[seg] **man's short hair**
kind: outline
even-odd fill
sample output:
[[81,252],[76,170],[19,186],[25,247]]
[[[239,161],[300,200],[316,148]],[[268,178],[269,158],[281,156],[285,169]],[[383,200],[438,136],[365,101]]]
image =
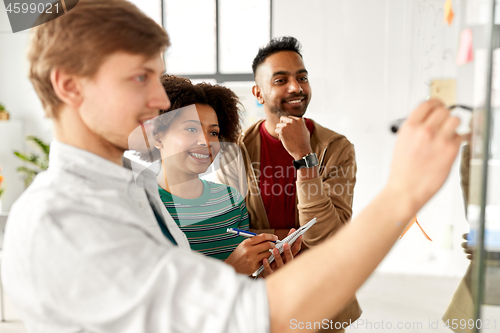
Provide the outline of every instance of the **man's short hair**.
[[301,45],[299,41],[295,38],[290,36],[280,37],[274,38],[266,45],[264,47],[260,48],[256,56],[253,61],[252,66],[253,73],[255,78],[256,71],[259,66],[270,56],[275,53],[283,51],[295,51],[302,59],[301,49]]
[[38,19],[48,22],[36,27],[30,42],[28,52],[28,59],[30,64],[29,77],[41,101],[47,116],[55,119],[63,102],[56,96],[49,77],[53,69],[58,68],[62,69],[69,73],[84,77],[93,77],[107,57],[118,51],[122,51],[132,54],[150,57],[160,53],[170,45],[167,32],[153,20],[140,11],[136,6],[126,0],[82,0],[71,10],[66,14],[52,20],[46,16]]

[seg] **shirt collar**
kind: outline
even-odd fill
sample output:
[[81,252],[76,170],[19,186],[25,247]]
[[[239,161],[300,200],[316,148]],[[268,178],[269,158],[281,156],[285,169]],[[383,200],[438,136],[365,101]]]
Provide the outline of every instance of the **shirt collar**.
[[116,164],[91,152],[54,140],[50,145],[49,164],[49,168],[62,169],[90,180],[95,181],[130,183],[134,181],[132,171],[122,166]]

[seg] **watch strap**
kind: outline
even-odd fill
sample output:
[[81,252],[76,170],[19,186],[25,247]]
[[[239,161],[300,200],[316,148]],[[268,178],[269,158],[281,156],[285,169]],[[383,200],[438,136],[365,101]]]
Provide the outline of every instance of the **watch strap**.
[[315,153],[311,153],[298,160],[294,160],[293,163],[294,166],[297,170],[301,168],[310,168],[319,165],[318,158],[317,160],[317,156]]

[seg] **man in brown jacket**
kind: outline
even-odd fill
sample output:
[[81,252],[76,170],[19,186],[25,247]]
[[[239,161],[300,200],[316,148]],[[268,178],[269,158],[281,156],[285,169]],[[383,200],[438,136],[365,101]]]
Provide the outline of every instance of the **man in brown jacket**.
[[[311,90],[300,50],[300,44],[294,37],[282,37],[271,40],[268,45],[260,49],[252,65],[256,84],[252,89],[253,94],[264,107],[266,119],[251,125],[244,133],[240,144],[241,158],[236,157],[239,152],[227,152],[222,155],[221,169],[218,173],[219,180],[238,189],[245,195],[248,212],[250,216],[250,228],[257,233],[266,232],[276,234],[281,240],[288,234],[291,228],[297,228],[314,218],[318,221],[304,236],[304,246],[313,248],[335,233],[350,220],[352,213],[353,190],[356,179],[356,167],[354,147],[344,136],[328,129],[309,119],[303,117],[311,98]],[[341,332],[352,322],[359,318],[361,310],[355,298],[341,313],[330,322],[326,331]]]

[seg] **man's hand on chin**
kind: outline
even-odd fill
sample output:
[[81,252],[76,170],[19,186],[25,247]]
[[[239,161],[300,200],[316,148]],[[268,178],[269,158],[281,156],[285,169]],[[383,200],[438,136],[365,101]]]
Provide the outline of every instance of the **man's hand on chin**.
[[312,153],[312,149],[310,143],[310,133],[306,126],[304,118],[292,116],[280,116],[280,122],[276,125],[276,129],[275,131],[288,153],[296,160],[302,159],[305,155]]

